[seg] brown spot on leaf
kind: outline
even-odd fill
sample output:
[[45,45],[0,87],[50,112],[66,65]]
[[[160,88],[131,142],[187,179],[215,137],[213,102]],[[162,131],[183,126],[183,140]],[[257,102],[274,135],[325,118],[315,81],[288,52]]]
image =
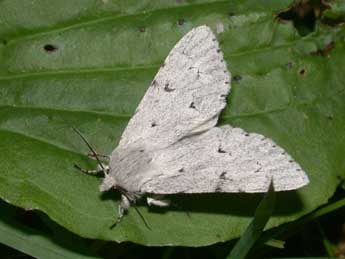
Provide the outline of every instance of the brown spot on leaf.
[[293,65],[293,63],[294,62],[290,61],[286,64],[287,69],[290,69],[288,70],[292,69]]
[[329,55],[332,50],[335,46],[335,44],[333,41],[329,43],[324,47],[325,48],[319,49],[316,51],[311,52],[312,56],[313,55],[323,56],[324,57]]
[[307,71],[303,68],[299,70],[299,75],[304,76],[306,72]]
[[142,33],[146,31],[146,28],[144,26],[140,26],[142,27],[139,27],[138,31],[139,29],[139,32],[143,32]]

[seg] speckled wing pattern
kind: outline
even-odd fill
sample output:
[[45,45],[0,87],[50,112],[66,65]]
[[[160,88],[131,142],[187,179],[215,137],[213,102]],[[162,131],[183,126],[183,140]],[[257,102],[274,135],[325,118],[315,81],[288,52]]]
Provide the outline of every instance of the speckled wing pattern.
[[154,148],[156,147],[163,148],[187,136],[210,129],[216,125],[219,114],[226,104],[226,97],[230,90],[230,76],[225,63],[217,41],[210,28],[206,26],[201,26],[192,30],[183,37],[173,48],[158,72],[151,84],[124,132],[119,143],[120,146],[127,146],[135,142],[139,139],[144,139],[147,146]]
[[215,127],[204,133],[186,138],[162,150],[155,152],[152,161],[154,167],[147,175],[143,175],[140,184],[140,192],[165,194],[178,193],[202,193],[225,192],[266,192],[272,179],[275,191],[285,191],[299,188],[308,183],[308,178],[299,165],[280,147],[270,139],[255,133],[250,134],[241,129],[227,126]]
[[[270,139],[255,133],[250,134],[241,129],[229,126],[215,127],[219,114],[226,104],[226,97],[230,90],[230,75],[225,64],[215,36],[207,26],[201,26],[192,30],[183,37],[171,51],[143,98],[135,114],[130,121],[120,141],[119,147],[113,151],[111,166],[116,180],[129,190],[144,193],[164,194],[185,193],[244,192],[266,192],[272,180],[276,191],[290,190],[299,188],[307,184],[309,180],[305,173],[297,163],[280,147]],[[115,163],[127,160],[122,166]]]

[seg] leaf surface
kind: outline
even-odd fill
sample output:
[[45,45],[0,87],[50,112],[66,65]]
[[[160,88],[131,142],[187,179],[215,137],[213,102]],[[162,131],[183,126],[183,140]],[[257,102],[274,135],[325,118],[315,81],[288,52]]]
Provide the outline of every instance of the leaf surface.
[[[122,132],[162,62],[176,42],[192,28],[206,23],[215,31],[218,24],[224,24],[224,32],[216,34],[233,77],[232,89],[219,124],[229,124],[270,137],[289,152],[301,165],[309,175],[311,182],[308,186],[296,192],[278,193],[276,210],[267,227],[273,227],[300,217],[327,202],[345,173],[345,144],[344,125],[345,102],[343,67],[345,67],[344,26],[331,27],[317,26],[316,31],[303,38],[298,35],[291,23],[281,23],[275,17],[276,13],[287,8],[292,1],[115,1],[98,0],[68,1],[34,1],[4,0],[0,3],[0,158],[0,197],[10,203],[24,208],[41,210],[67,229],[84,237],[118,241],[130,241],[147,245],[171,245],[200,246],[228,240],[240,236],[250,221],[261,196],[245,194],[203,195],[172,198],[191,213],[190,219],[183,210],[171,208],[163,211],[150,210],[144,205],[139,208],[152,230],[148,229],[132,208],[118,227],[110,229],[117,215],[118,196],[99,194],[100,178],[80,174],[73,169],[73,162],[85,168],[93,168],[96,164],[85,157],[87,149],[78,136],[71,130],[70,125],[79,128],[98,152],[108,154],[115,148]],[[332,46],[329,51],[323,52],[327,46]]]

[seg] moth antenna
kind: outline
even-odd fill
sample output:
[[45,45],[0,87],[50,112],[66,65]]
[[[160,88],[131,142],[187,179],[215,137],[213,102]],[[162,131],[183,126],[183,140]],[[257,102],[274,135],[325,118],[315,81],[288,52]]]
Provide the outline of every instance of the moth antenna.
[[135,204],[133,207],[136,211],[144,223],[146,227],[150,230],[152,230],[149,226],[147,222],[144,217],[136,206]]
[[97,154],[95,151],[86,139],[79,130],[78,131],[75,127],[71,126],[72,129],[81,137],[84,142],[88,147],[96,159],[98,163],[104,172],[106,175],[107,173]]
[[[135,201],[135,200],[129,198],[125,191],[120,189],[119,189],[121,194],[125,196],[128,200],[133,202],[134,200],[134,205],[133,207],[136,211],[144,223],[146,227],[150,230],[152,230],[149,226],[147,222],[142,214],[136,206]],[[117,224],[115,223],[113,226],[114,226]]]

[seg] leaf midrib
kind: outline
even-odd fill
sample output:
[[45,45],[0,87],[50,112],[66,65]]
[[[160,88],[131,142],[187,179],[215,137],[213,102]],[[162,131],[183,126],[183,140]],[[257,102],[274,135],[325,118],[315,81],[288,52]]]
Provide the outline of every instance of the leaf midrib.
[[15,37],[7,39],[6,45],[8,46],[17,42],[22,41],[27,39],[31,39],[36,37],[48,35],[52,33],[58,32],[62,32],[78,28],[81,28],[110,21],[119,19],[119,20],[131,17],[138,17],[146,15],[150,15],[154,14],[158,12],[163,12],[172,11],[191,8],[205,8],[209,6],[224,4],[226,4],[229,2],[225,0],[223,1],[216,1],[211,3],[191,4],[184,5],[165,8],[153,9],[153,10],[129,14],[111,15],[94,19],[72,23],[69,25],[36,32],[22,36]]

